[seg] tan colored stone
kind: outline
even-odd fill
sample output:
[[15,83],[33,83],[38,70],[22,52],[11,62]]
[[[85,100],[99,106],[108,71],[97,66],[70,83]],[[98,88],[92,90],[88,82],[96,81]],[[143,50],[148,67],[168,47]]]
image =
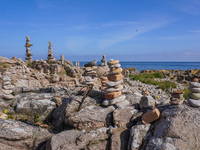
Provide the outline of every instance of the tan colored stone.
[[104,90],[106,87],[107,86],[102,86],[101,89],[103,92]]
[[148,95],[150,93],[148,91],[144,91],[143,94],[144,95]]
[[106,93],[105,96],[106,99],[113,99],[118,97],[122,94],[121,91],[117,91],[119,92]]
[[111,71],[110,74],[121,74],[122,72],[122,68],[118,68],[118,69]]
[[100,78],[103,80],[107,80],[109,78],[105,77]]
[[108,81],[109,80],[102,80],[102,84],[106,84]]
[[160,111],[156,108],[154,109],[153,110],[146,113],[142,116],[142,120],[143,124],[148,124],[156,120],[160,117]]
[[123,79],[123,75],[121,74],[115,74],[113,75],[108,75],[108,80],[113,81],[118,81],[122,79]]
[[114,65],[119,63],[119,60],[110,60],[108,63],[108,65]]
[[196,82],[200,81],[197,79],[199,78],[195,78],[191,81]]

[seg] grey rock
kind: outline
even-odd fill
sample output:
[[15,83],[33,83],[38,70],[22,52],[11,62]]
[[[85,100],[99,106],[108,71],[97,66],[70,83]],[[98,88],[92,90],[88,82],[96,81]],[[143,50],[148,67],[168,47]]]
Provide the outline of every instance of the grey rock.
[[191,87],[188,88],[191,92],[200,93],[200,88]]
[[200,88],[200,83],[196,82],[190,82],[189,86],[191,87]]
[[4,83],[3,81],[3,86],[8,85],[12,84],[11,83],[10,81],[5,81]]
[[120,68],[122,66],[119,64],[114,64],[116,65],[111,65],[110,68]]
[[122,95],[109,101],[109,105],[113,105],[122,101],[125,100],[126,96],[124,95]]
[[140,101],[139,105],[141,109],[147,107],[153,108],[155,105],[155,99],[154,101],[153,97],[149,96],[143,96]]
[[200,100],[190,99],[187,100],[189,104],[193,107],[200,107]]
[[189,98],[193,99],[200,100],[200,93],[189,93],[188,96]]
[[9,94],[13,93],[13,91],[11,90],[6,90],[2,89],[2,91],[3,93],[8,95]]
[[85,85],[90,85],[94,83],[92,81],[88,82],[90,81],[86,81],[81,83]]
[[116,82],[112,81],[107,82],[106,85],[108,87],[112,87],[123,83],[123,79],[121,80]]
[[143,96],[143,95],[137,92],[133,92],[135,93],[127,94],[126,97],[126,101],[127,99],[130,103],[130,104],[134,105],[135,104],[139,104],[140,101]]
[[127,100],[124,100],[115,104],[118,108],[125,108],[131,103]]
[[4,88],[2,89],[8,90],[12,90],[16,87],[13,85],[6,85],[2,87]]
[[96,143],[91,145],[87,146],[87,150],[106,150],[110,148],[107,146],[109,142],[107,141],[100,141]]
[[8,94],[4,94],[3,97],[3,99],[7,100],[11,100],[15,98],[14,97],[12,94],[6,95]]
[[145,124],[138,124],[136,125],[131,128],[129,141],[128,146],[128,150],[138,150],[141,145],[143,141],[146,136],[147,132],[148,132],[151,125],[149,124],[143,125]]
[[110,88],[105,88],[104,91],[106,93],[114,92],[121,91],[123,88],[122,84],[121,86],[120,84],[118,88],[108,87]]
[[94,78],[93,80],[90,76],[86,76],[84,77],[86,81],[90,82],[94,82]]
[[3,79],[4,82],[8,81],[12,81],[11,80],[8,76],[4,76]]
[[104,100],[102,103],[102,105],[107,106],[109,105],[109,101],[111,100]]

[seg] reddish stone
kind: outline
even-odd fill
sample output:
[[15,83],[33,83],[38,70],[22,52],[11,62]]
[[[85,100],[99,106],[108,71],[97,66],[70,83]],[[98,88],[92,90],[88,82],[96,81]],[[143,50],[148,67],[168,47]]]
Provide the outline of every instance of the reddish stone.
[[142,116],[142,120],[143,124],[148,124],[158,119],[159,119],[160,115],[160,111],[156,108],[151,111],[147,112]]
[[121,81],[119,80],[123,79],[123,75],[121,74],[115,74],[113,75],[108,75],[108,80],[113,81]]
[[195,82],[199,82],[198,78],[195,78],[191,81]]
[[117,91],[119,92],[106,93],[105,96],[106,99],[113,99],[119,97],[121,95],[121,91]]
[[103,86],[100,88],[103,92],[104,90],[106,87],[107,86]]

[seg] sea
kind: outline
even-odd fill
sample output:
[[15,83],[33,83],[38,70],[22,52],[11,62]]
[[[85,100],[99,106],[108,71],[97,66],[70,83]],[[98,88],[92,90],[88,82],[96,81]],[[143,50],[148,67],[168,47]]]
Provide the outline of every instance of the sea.
[[[170,70],[178,70],[176,69],[183,70],[196,69],[200,69],[200,62],[138,62],[124,61],[120,61],[121,67],[124,68],[128,68],[132,67],[136,68],[140,73],[143,70],[155,70],[155,69],[159,70],[163,69]],[[81,66],[82,66],[90,61],[79,61],[80,65]],[[102,62],[97,62],[97,65],[100,65],[101,63]],[[73,61],[73,65],[75,65],[75,61]]]

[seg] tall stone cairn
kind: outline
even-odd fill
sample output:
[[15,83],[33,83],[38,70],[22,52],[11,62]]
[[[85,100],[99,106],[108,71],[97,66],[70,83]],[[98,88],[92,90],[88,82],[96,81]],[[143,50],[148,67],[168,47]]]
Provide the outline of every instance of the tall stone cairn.
[[107,62],[106,57],[104,54],[103,57],[101,61],[101,63],[102,61],[101,66],[107,66]]
[[64,60],[64,56],[63,53],[60,57],[61,64],[64,64],[65,58]]
[[48,60],[46,61],[50,62],[54,62],[55,60],[54,56],[53,58],[52,45],[52,43],[53,42],[49,41],[48,54],[48,58],[47,56]]
[[122,92],[123,86],[121,85],[123,82],[123,75],[121,74],[122,72],[122,68],[119,68],[122,66],[119,64],[119,60],[115,60],[111,59],[108,63],[110,70],[110,71],[107,77],[108,81],[105,85],[106,85],[107,88],[104,89],[105,95],[105,99],[102,104],[105,106],[112,105],[119,103],[125,100],[126,96],[124,94],[123,96],[121,90]]
[[30,50],[30,47],[34,44],[30,44],[30,37],[28,36],[26,36],[26,45],[25,43],[26,51],[26,56],[25,60],[27,63],[31,63],[32,61],[32,55],[33,55]]
[[200,107],[200,84],[198,79],[196,78],[195,77],[191,83],[190,81],[189,90],[192,92],[188,94],[189,100],[188,98],[188,103],[193,107]]

